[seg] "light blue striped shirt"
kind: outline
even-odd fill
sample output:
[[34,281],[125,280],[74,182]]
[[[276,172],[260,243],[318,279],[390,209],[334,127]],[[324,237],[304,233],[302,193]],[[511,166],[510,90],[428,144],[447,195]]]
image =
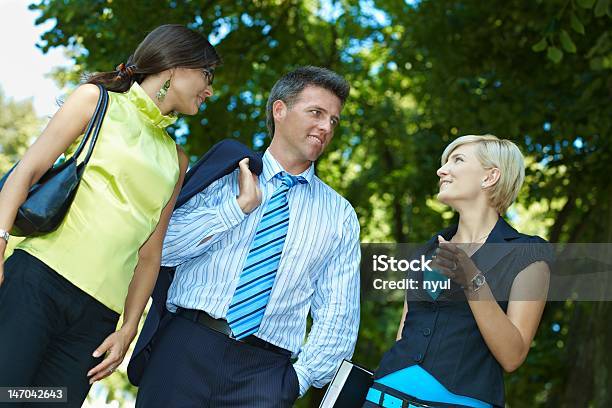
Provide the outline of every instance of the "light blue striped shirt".
[[[294,365],[300,383],[300,396],[311,386],[321,387],[328,383],[342,360],[352,356],[357,336],[359,323],[359,267],[360,261],[359,224],[354,210],[349,202],[320,180],[314,173],[314,164],[301,174],[308,183],[296,185],[287,194],[290,211],[289,227],[274,285],[257,337],[290,351],[298,358]],[[253,238],[267,202],[282,182],[275,175],[284,169],[267,150],[263,157],[263,171],[259,179],[262,195],[262,204],[246,216],[237,204],[238,186],[238,170],[216,181],[173,213],[164,242],[162,264],[166,266],[178,266],[168,294],[167,308],[173,313],[177,307],[202,310],[217,318],[225,318]],[[310,310],[313,323],[305,343],[307,316]]]

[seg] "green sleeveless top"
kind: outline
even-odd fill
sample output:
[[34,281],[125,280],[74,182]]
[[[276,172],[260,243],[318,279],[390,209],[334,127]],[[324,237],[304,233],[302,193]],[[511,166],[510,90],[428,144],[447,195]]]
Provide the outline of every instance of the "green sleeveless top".
[[51,233],[38,237],[27,238],[16,247],[35,256],[75,285],[111,309],[121,314],[131,279],[138,261],[138,250],[156,228],[162,211],[170,199],[179,176],[178,156],[175,144],[164,128],[175,121],[176,117],[162,115],[157,106],[138,84],[134,83],[127,93],[109,92],[109,105],[91,158],[86,168],[74,201],[59,228]]

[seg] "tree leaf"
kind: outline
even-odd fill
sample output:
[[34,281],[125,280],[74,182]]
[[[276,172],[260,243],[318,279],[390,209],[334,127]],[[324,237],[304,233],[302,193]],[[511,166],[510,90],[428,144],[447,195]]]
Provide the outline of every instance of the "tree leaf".
[[609,5],[609,0],[598,0],[596,5],[595,8],[594,13],[596,17],[601,17],[605,15],[607,13]]
[[570,36],[566,30],[561,30],[559,36],[561,44],[564,50],[570,53],[576,53],[576,47]]
[[591,69],[595,71],[599,71],[599,70],[603,69],[603,58],[599,57],[598,57],[591,59],[589,64]]
[[563,53],[559,48],[555,47],[548,47],[547,53],[547,57],[552,61],[555,63],[560,63],[563,57]]
[[596,0],[577,0],[578,5],[584,8],[588,9],[592,8],[595,3]]
[[532,46],[532,50],[535,52],[540,52],[544,51],[547,47],[547,42],[545,37],[544,37],[537,43]]
[[573,30],[580,34],[585,34],[585,31],[584,26],[582,23],[574,13],[571,13],[571,26]]

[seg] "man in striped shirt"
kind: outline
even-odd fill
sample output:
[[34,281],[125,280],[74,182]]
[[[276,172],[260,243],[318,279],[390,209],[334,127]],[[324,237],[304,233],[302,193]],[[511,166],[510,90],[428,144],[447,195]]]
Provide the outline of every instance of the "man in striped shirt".
[[[299,68],[280,79],[272,89],[267,105],[267,124],[273,140],[263,156],[263,170],[259,178],[249,171],[247,159],[242,161],[236,171],[214,182],[173,213],[164,244],[162,265],[176,266],[176,273],[168,294],[167,309],[176,315],[159,332],[152,350],[151,359],[141,382],[136,406],[193,407],[289,407],[312,386],[321,387],[328,383],[342,360],[352,356],[359,326],[359,224],[354,210],[349,202],[315,176],[314,164],[331,140],[350,88],[346,80],[330,70],[311,66]],[[312,326],[306,334],[306,321],[310,311]]]

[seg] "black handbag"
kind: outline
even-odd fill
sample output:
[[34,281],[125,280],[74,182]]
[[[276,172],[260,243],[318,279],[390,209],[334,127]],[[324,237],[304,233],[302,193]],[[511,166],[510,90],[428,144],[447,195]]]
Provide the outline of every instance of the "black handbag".
[[[19,208],[10,235],[19,236],[36,236],[51,232],[57,228],[64,218],[75,196],[85,168],[93,152],[108,105],[108,93],[103,86],[97,85],[100,91],[100,96],[94,113],[88,124],[82,140],[73,155],[64,162],[49,169],[30,189],[26,200]],[[89,138],[91,141],[87,154],[83,162],[77,165],[77,159],[84,149]],[[17,165],[4,175],[0,181],[0,190],[2,189],[7,178]]]

